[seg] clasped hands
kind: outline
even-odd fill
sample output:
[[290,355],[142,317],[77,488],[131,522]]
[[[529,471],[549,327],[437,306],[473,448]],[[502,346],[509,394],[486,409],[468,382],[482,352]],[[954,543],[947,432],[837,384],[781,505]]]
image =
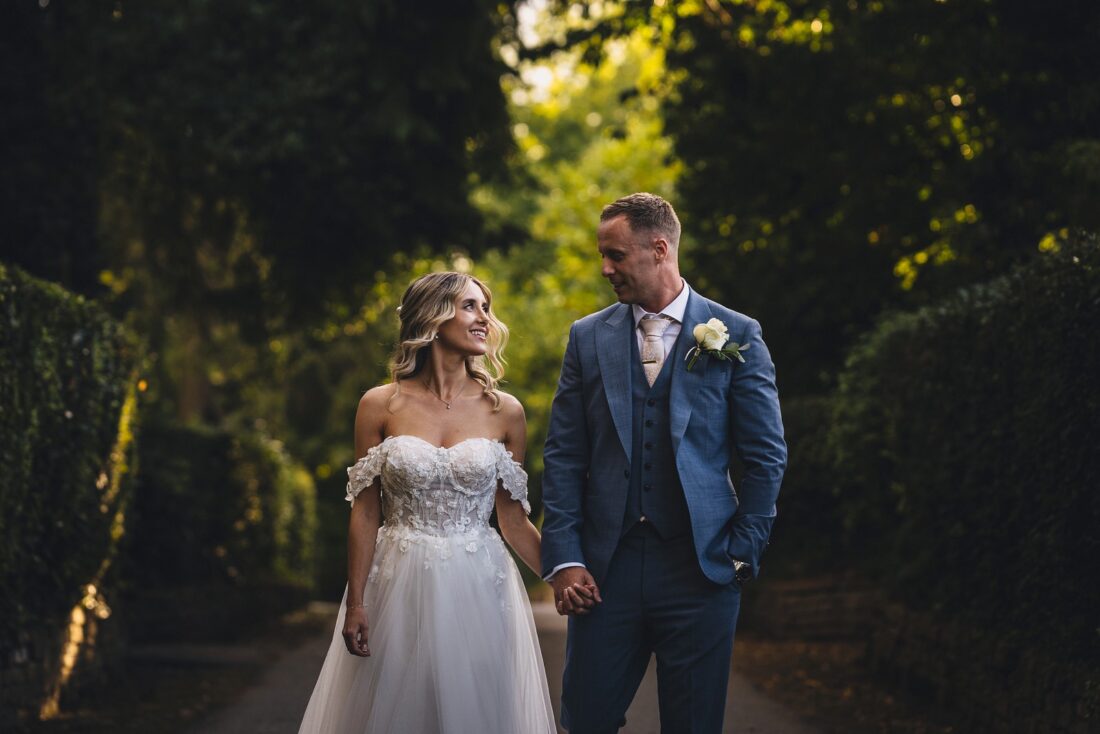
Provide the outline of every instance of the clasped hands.
[[579,566],[572,566],[560,570],[549,580],[554,592],[555,607],[558,613],[563,616],[588,614],[596,604],[602,602],[599,590],[593,578],[586,568]]

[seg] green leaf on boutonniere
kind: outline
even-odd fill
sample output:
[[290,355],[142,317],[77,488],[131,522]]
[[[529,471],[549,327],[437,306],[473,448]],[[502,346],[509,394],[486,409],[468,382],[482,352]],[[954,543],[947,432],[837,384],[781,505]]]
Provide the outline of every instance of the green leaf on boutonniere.
[[693,368],[698,359],[700,350],[697,346],[690,349],[684,358],[687,362],[686,368],[689,372]]
[[728,342],[722,349],[723,358],[727,359],[731,356],[734,357],[742,363],[745,363],[745,360],[741,353],[751,347],[748,343],[741,345],[735,342]]

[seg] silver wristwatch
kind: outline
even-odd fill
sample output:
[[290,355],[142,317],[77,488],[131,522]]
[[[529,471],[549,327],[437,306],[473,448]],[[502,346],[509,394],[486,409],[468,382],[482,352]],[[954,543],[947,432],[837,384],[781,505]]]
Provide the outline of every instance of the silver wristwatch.
[[752,578],[752,572],[750,564],[736,559],[733,559],[732,563],[735,571],[735,580],[738,584],[742,584]]

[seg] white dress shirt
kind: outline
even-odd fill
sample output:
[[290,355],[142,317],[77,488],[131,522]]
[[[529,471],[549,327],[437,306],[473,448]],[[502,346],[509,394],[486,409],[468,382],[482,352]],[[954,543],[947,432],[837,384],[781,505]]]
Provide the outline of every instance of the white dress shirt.
[[[637,304],[632,305],[635,334],[640,354],[641,352],[644,335],[639,326],[641,319],[647,315],[664,315],[671,320],[662,336],[666,357],[672,355],[675,342],[682,329],[682,324],[690,292],[689,286],[682,279],[682,286],[678,295],[656,314],[651,314]],[[576,562],[566,562],[556,566],[544,579],[549,582],[557,572],[564,568],[577,566],[584,567],[584,563]]]
[[648,315],[665,316],[670,319],[670,323],[664,332],[662,336],[666,357],[672,354],[675,342],[682,329],[682,324],[690,290],[686,283],[682,281],[682,287],[678,295],[667,305],[656,314],[651,314],[636,304],[632,305],[636,336],[640,354],[643,346],[644,335],[639,326],[641,319]]

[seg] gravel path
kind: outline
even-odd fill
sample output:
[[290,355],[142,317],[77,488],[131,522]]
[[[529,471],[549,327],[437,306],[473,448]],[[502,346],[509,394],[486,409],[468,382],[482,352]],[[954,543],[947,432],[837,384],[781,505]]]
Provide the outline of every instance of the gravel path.
[[[191,731],[195,734],[295,734],[321,665],[331,634],[330,627],[275,659],[259,680],[232,705],[195,726]],[[725,734],[814,734],[815,730],[800,722],[797,717],[756,690],[740,675],[732,673],[727,706]],[[549,604],[536,604],[534,611],[550,683],[551,695],[557,716],[565,642],[565,620],[557,615]],[[627,724],[620,734],[658,734],[660,730],[657,703],[655,670],[652,664],[627,715]],[[225,650],[225,656],[241,655],[241,651]],[[251,651],[246,657],[262,655],[262,651]],[[333,604],[328,618],[333,619],[336,611]]]

